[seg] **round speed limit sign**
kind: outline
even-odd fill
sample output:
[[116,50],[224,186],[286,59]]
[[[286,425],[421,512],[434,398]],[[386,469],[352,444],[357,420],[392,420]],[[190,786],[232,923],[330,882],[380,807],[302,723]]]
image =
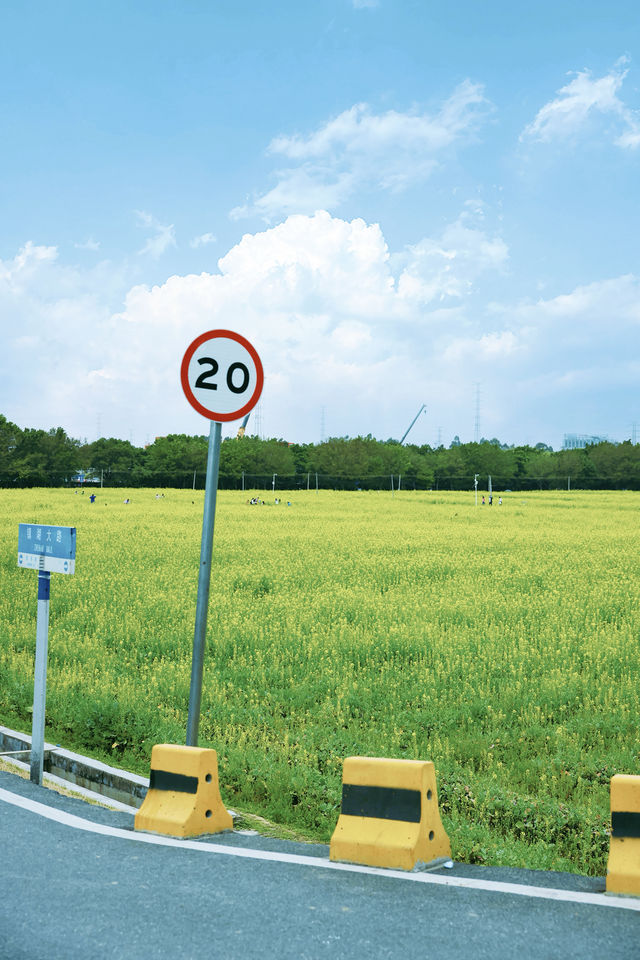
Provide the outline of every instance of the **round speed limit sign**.
[[186,350],[181,367],[181,381],[184,392],[190,404],[202,415],[213,421],[226,422],[242,418],[256,405],[262,392],[264,377],[262,364],[256,350],[243,336],[229,330],[212,330],[197,337]]

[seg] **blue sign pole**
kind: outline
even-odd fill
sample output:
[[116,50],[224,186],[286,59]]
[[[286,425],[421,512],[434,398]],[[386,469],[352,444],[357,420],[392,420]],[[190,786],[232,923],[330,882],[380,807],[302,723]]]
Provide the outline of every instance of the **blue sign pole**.
[[20,523],[18,529],[18,567],[38,570],[37,614],[33,712],[32,717],[32,742],[30,764],[30,780],[41,786],[43,773],[46,688],[48,645],[50,587],[51,572],[73,574],[75,570],[76,528],[49,525]]
[[199,725],[209,596],[212,554],[221,442],[221,423],[213,420],[210,426],[201,547],[192,665],[187,727],[186,746],[197,746]]
[[43,773],[46,684],[48,649],[49,608],[50,584],[51,572],[40,570],[38,577],[36,648],[35,663],[33,712],[32,719],[32,740],[30,760],[30,780],[41,786]]

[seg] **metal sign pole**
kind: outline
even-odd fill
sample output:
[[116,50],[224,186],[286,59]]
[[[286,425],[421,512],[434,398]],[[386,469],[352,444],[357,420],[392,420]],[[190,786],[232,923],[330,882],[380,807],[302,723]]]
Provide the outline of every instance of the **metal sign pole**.
[[24,523],[18,523],[18,567],[38,570],[36,645],[34,676],[34,692],[32,722],[32,741],[30,761],[30,780],[41,786],[43,772],[46,688],[48,643],[50,586],[51,572],[70,574],[75,573],[76,539],[76,528]]
[[44,739],[45,713],[49,615],[50,580],[51,574],[47,571],[40,570],[38,580],[37,622],[33,709],[32,722],[32,740],[30,760],[30,780],[38,785],[42,784],[44,752]]
[[246,416],[260,398],[264,380],[263,368],[258,354],[246,338],[229,330],[218,329],[205,332],[192,341],[184,354],[180,369],[180,379],[187,400],[196,411],[211,420],[209,438],[199,574],[186,740],[186,747],[197,747],[200,714],[214,527],[221,444],[221,424],[245,417],[243,428],[247,424]]
[[186,746],[197,746],[200,714],[209,594],[213,540],[221,442],[221,422],[212,421],[210,427],[201,546],[201,550],[195,624],[186,742]]

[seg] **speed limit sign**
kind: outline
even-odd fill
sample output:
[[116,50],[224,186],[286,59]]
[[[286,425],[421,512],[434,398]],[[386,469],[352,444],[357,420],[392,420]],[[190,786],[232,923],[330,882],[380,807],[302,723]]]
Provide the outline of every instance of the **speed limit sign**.
[[200,414],[215,422],[227,422],[242,418],[255,406],[261,395],[264,379],[262,364],[254,347],[243,336],[228,330],[211,330],[197,337],[188,347],[183,358],[181,368],[181,381],[184,392],[189,402]]
[[187,729],[187,746],[197,747],[203,677],[203,673],[217,487],[220,460],[222,423],[239,419],[247,415],[260,399],[264,381],[263,366],[255,349],[243,336],[228,330],[211,330],[197,337],[187,348],[182,361],[180,375],[184,393],[194,409],[211,421],[208,448],[201,547]]

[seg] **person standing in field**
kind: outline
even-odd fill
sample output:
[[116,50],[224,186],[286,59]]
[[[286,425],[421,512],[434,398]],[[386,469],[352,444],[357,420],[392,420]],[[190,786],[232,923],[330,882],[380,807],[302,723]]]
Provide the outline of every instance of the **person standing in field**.
[[491,506],[492,504],[492,494],[489,494],[488,504]]

